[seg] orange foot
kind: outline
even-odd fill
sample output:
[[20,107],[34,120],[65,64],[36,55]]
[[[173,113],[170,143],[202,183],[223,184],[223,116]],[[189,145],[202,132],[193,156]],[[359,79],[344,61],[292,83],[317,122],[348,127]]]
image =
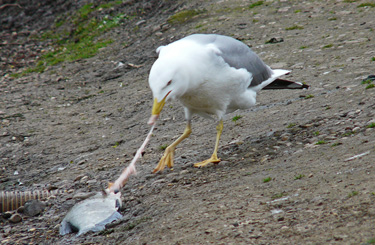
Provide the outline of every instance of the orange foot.
[[218,159],[216,155],[212,155],[211,158],[208,159],[201,162],[196,163],[195,162],[194,167],[201,168],[199,167],[203,167],[210,163],[215,163],[215,164],[220,162],[221,160],[219,157]]

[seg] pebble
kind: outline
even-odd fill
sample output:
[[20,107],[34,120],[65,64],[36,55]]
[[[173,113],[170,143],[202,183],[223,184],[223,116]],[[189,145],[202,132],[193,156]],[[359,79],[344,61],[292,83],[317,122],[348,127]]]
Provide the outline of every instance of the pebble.
[[2,217],[5,219],[9,219],[12,215],[12,213],[8,211],[4,213],[3,212]]
[[220,166],[224,166],[229,164],[229,161],[222,161],[217,164]]
[[352,132],[358,132],[360,129],[360,127],[354,127],[352,130]]
[[31,201],[27,201],[24,205],[24,208],[23,213],[28,216],[32,216],[30,217],[36,216],[43,212],[44,208],[45,208],[45,204],[42,202],[38,200],[29,200]]
[[74,193],[73,199],[84,199],[89,197],[93,194],[89,192],[79,192],[75,194]]
[[164,34],[161,32],[156,32],[155,35],[159,37],[160,37]]
[[189,172],[189,170],[183,170],[178,173],[181,175],[188,174]]
[[22,221],[22,218],[20,214],[16,213],[17,214],[13,214],[9,219],[10,222],[13,223],[18,223]]

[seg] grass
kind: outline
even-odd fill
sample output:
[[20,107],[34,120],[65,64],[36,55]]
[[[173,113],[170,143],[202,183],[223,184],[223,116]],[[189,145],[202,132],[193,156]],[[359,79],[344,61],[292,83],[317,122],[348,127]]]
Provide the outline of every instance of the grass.
[[365,2],[367,3],[363,3],[357,6],[358,8],[363,7],[375,7],[375,3]]
[[205,10],[198,10],[193,9],[189,10],[183,10],[175,14],[168,18],[167,22],[170,24],[182,24],[192,19],[196,16],[205,12]]
[[300,30],[304,29],[304,27],[299,25],[295,25],[290,27],[285,28],[285,30]]
[[375,86],[375,84],[368,84],[365,89],[367,89],[374,88]]
[[115,144],[111,147],[116,148],[120,145],[120,142],[115,142]]
[[[114,41],[110,40],[99,39],[99,36],[109,30],[119,25],[121,21],[127,18],[129,18],[123,14],[119,14],[114,16],[105,16],[104,18],[100,19],[96,17],[90,17],[92,12],[101,10],[105,8],[109,8],[117,4],[121,4],[121,1],[111,1],[96,7],[92,4],[86,4],[74,13],[70,18],[65,17],[61,20],[56,21],[54,26],[51,30],[35,37],[41,40],[48,40],[52,41],[51,50],[40,56],[35,66],[27,69],[21,73],[11,74],[12,77],[19,77],[32,72],[42,73],[49,66],[53,66],[65,61],[69,62],[77,60],[89,58],[95,55],[99,49],[105,47]],[[64,20],[69,19],[69,21]],[[72,31],[67,31],[68,29]]]
[[368,128],[375,128],[375,123],[372,123],[366,126]]
[[320,135],[320,133],[321,132],[317,131],[312,133],[316,136]]
[[314,95],[310,94],[308,95],[306,95],[305,98],[306,99],[314,98]]
[[366,79],[368,80],[364,80],[360,83],[363,84],[371,84],[372,80],[370,79]]
[[371,61],[375,61],[375,57],[373,57],[372,56]]
[[323,49],[332,48],[333,46],[333,44],[330,44],[323,46]]
[[314,144],[316,145],[320,145],[328,143],[327,142],[323,140],[319,140],[319,141]]
[[306,49],[308,47],[306,46],[302,46],[298,49]]
[[350,198],[359,194],[359,192],[357,191],[352,191],[352,192],[348,194],[348,198]]
[[263,5],[264,1],[258,1],[256,2],[255,2],[249,5],[250,10],[251,9],[256,7],[259,6]]
[[162,152],[164,150],[170,145],[166,144],[162,144],[164,145],[160,145],[159,148]]
[[337,145],[342,145],[342,143],[341,142],[337,142],[335,143],[334,143],[330,146],[332,147],[339,146]]
[[297,125],[296,124],[296,123],[291,123],[286,127],[288,128],[292,128]]
[[270,177],[266,177],[268,178],[263,179],[263,183],[266,183],[271,181],[273,179]]
[[302,174],[299,175],[295,176],[294,179],[297,180],[298,180],[302,178],[306,176]]
[[368,244],[375,244],[375,238],[372,238],[370,239],[365,243]]
[[283,193],[276,194],[271,197],[273,199],[277,199],[282,198],[282,197],[287,195],[287,193],[281,192]]
[[236,122],[238,120],[242,118],[242,116],[241,115],[237,115],[233,117],[232,120],[232,121]]

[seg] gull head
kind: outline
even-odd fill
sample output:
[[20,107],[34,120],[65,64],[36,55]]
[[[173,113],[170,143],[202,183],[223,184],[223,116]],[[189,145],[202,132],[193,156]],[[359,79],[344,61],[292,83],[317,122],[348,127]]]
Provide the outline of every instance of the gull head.
[[154,101],[152,109],[152,114],[147,124],[153,125],[158,118],[163,108],[166,101],[170,99],[174,99],[178,98],[183,95],[186,91],[188,87],[188,82],[187,78],[184,74],[184,70],[177,64],[181,62],[173,62],[173,59],[163,59],[159,58],[154,64],[151,69],[149,77],[149,85],[152,91],[153,95]]

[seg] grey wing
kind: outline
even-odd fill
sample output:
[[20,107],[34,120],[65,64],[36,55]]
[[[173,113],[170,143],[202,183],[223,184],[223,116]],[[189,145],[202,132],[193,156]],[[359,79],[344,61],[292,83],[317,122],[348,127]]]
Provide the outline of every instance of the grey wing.
[[273,71],[260,59],[256,53],[252,51],[249,47],[240,41],[230,37],[214,34],[195,34],[185,38],[190,39],[203,44],[214,44],[221,52],[220,56],[232,67],[239,69],[244,68],[252,74],[253,79],[249,87],[255,86],[260,84],[264,81],[271,77]]

